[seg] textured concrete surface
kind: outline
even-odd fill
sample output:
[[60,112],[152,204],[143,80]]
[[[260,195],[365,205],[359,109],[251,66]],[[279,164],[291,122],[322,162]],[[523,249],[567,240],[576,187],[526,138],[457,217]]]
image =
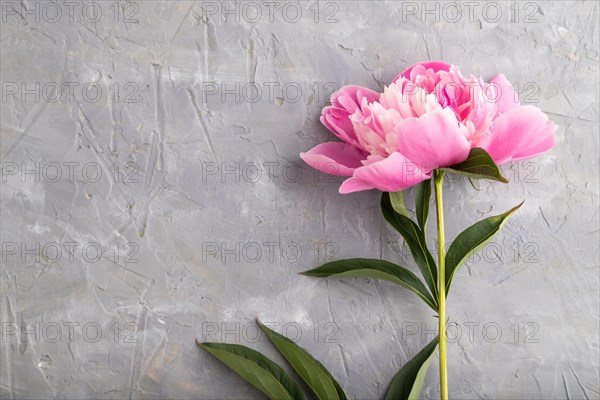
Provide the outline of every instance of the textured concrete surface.
[[[327,260],[351,257],[382,257],[415,268],[403,244],[380,217],[378,192],[338,195],[340,179],[316,173],[303,165],[297,154],[332,137],[317,120],[332,91],[344,84],[360,84],[376,90],[413,62],[438,58],[488,78],[502,71],[517,87],[525,101],[543,108],[559,126],[557,147],[541,158],[502,167],[511,184],[477,183],[478,191],[461,179],[450,179],[446,187],[448,241],[473,221],[504,211],[526,198],[525,204],[491,245],[458,273],[448,302],[450,321],[456,324],[448,350],[451,398],[536,399],[599,399],[599,211],[598,3],[591,1],[539,2],[463,2],[457,3],[325,1],[300,3],[180,1],[26,2],[2,1],[1,53],[2,229],[0,398],[86,398],[181,399],[262,398],[260,394],[195,346],[195,338],[242,343],[282,361],[264,337],[256,337],[255,315],[297,341],[330,368],[352,398],[381,399],[393,374],[432,337],[436,319],[414,295],[391,284],[362,280],[316,280],[296,274]],[[436,367],[430,369],[423,397],[438,396]]]

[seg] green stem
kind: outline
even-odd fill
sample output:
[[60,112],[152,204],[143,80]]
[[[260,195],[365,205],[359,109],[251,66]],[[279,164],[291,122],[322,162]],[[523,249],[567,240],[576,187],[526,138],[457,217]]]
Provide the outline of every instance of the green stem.
[[434,173],[435,195],[437,214],[438,242],[439,270],[438,268],[438,292],[439,296],[438,303],[439,309],[439,344],[440,348],[439,357],[440,387],[440,392],[441,400],[448,400],[448,394],[447,372],[446,351],[446,292],[445,269],[445,248],[443,204],[442,193],[442,185],[444,172],[437,169]]

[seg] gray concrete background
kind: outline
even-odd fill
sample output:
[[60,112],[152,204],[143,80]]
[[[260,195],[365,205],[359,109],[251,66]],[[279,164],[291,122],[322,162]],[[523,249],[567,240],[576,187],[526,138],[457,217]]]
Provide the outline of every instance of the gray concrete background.
[[[539,2],[461,2],[459,15],[455,3],[326,1],[294,4],[184,1],[117,2],[110,1],[58,3],[2,1],[1,53],[2,229],[0,398],[86,398],[183,399],[262,398],[256,391],[195,345],[195,338],[242,343],[282,361],[264,337],[256,338],[255,315],[298,342],[329,367],[351,398],[381,399],[393,374],[430,339],[436,324],[431,312],[412,294],[391,284],[364,280],[317,280],[296,274],[327,260],[354,257],[381,257],[415,269],[405,246],[380,216],[378,192],[338,195],[340,179],[316,173],[304,165],[297,154],[333,137],[317,120],[333,89],[352,83],[377,89],[414,61],[444,60],[487,79],[501,71],[518,87],[524,101],[544,109],[558,125],[556,149],[534,160],[503,166],[511,184],[478,182],[478,192],[462,179],[449,180],[445,193],[448,241],[473,221],[507,210],[526,198],[525,204],[490,245],[457,274],[449,301],[449,317],[459,325],[449,349],[450,395],[461,399],[599,399],[599,252],[598,3],[591,1]],[[435,361],[427,378],[424,398],[438,397]],[[430,223],[430,243],[434,243],[434,223]]]

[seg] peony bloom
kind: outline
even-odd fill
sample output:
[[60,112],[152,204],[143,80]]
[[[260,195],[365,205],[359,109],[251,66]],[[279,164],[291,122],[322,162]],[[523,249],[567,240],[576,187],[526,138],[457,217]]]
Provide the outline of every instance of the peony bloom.
[[323,109],[322,123],[343,142],[328,142],[318,145],[309,151],[301,154],[302,159],[316,169],[331,174],[350,177],[340,186],[340,194],[372,189],[391,192],[405,189],[431,177],[434,169],[450,166],[464,161],[473,147],[484,148],[497,164],[534,157],[553,147],[555,126],[537,107],[521,106],[514,91],[504,75],[500,74],[488,83],[471,75],[468,79],[463,77],[457,67],[441,62],[428,62],[414,65],[396,77],[381,95],[371,90],[355,86],[345,86],[331,97],[332,106]]

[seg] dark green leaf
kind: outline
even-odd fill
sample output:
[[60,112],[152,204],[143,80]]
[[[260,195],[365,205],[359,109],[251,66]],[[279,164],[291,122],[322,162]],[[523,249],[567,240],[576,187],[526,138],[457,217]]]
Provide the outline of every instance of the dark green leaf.
[[416,275],[407,269],[393,263],[384,260],[356,258],[331,262],[312,270],[301,273],[308,276],[325,277],[333,276],[340,277],[362,277],[386,280],[403,286],[411,290],[424,300],[433,310],[437,311],[437,303],[428,291],[426,287]]
[[452,279],[455,273],[465,260],[486,245],[491,239],[501,228],[509,216],[515,212],[523,203],[500,215],[490,217],[476,223],[460,233],[451,245],[446,255],[446,293],[448,293]]
[[392,206],[389,193],[385,192],[382,194],[381,205],[382,212],[385,218],[404,238],[432,294],[434,299],[437,299],[437,268],[434,260],[426,245],[425,235],[418,225],[409,218],[402,214],[396,212]]
[[307,384],[320,400],[346,400],[347,398],[341,387],[323,365],[306,351],[284,336],[268,328],[257,319],[257,323],[263,331],[280,352],[299,375]]
[[415,201],[416,207],[416,212],[417,220],[422,231],[426,233],[426,226],[428,215],[429,209],[429,205],[431,194],[431,179],[420,182],[416,187]]
[[508,184],[508,180],[502,176],[498,167],[488,153],[483,148],[473,148],[466,160],[462,162],[443,169],[449,172],[468,177],[478,179],[485,179],[494,180]]
[[198,342],[198,345],[209,352],[235,372],[241,377],[264,393],[269,399],[276,400],[305,400],[305,397],[299,386],[275,363],[258,352],[241,345],[221,343],[202,343]]
[[420,395],[424,379],[433,354],[437,346],[439,337],[438,336],[402,367],[393,379],[388,390],[385,400],[418,400]]

